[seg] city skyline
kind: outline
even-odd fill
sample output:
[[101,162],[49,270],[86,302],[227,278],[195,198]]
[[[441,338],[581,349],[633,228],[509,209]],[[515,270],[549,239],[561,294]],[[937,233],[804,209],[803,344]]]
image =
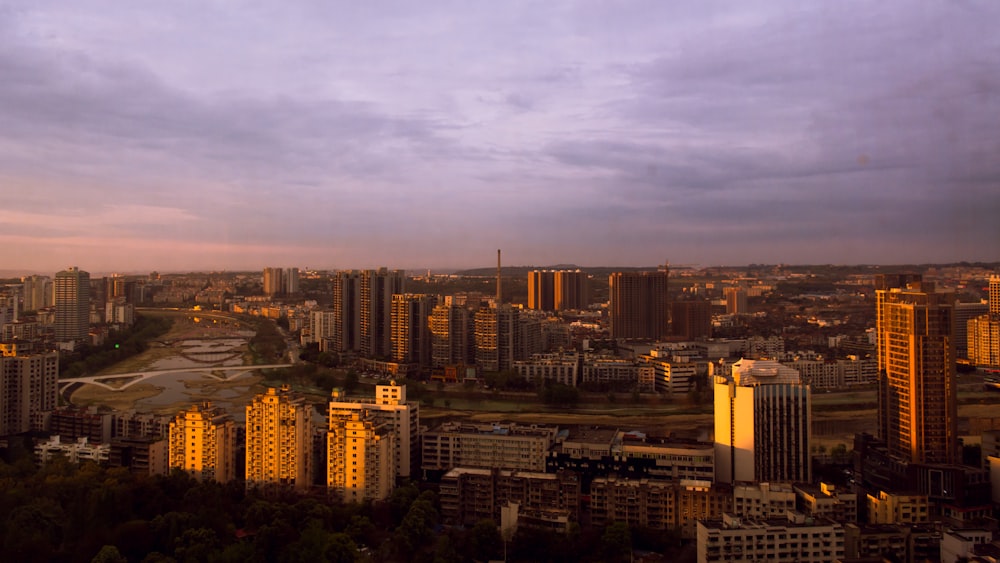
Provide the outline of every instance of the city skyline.
[[991,70],[1000,67],[1000,39],[993,29],[1000,5],[911,3],[811,5],[789,2],[755,2],[718,6],[563,2],[490,5],[299,3],[293,6],[176,3],[133,6],[105,3],[13,2],[0,9],[0,195],[0,262],[5,270],[52,273],[74,264],[93,272],[244,270],[275,267],[457,269],[486,266],[498,246],[510,264],[648,265],[667,255],[676,264],[733,265],[753,263],[892,264],[998,260],[1000,254],[1000,166],[995,157],[1000,149],[1000,82]]

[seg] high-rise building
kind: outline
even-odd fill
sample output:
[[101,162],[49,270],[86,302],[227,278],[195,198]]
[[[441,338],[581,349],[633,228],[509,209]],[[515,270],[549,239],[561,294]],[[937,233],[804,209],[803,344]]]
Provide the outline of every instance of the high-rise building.
[[279,485],[302,489],[308,488],[312,479],[312,438],[311,407],[302,397],[292,393],[286,385],[280,389],[268,388],[266,393],[257,395],[246,408],[246,478],[247,486]]
[[965,303],[956,301],[954,305],[954,313],[955,323],[954,338],[957,358],[971,359],[969,352],[969,341],[972,336],[972,333],[968,324],[970,320],[989,315],[989,307],[988,303]]
[[589,280],[587,275],[579,270],[572,271],[566,270],[555,271],[554,286],[554,307],[556,311],[586,309],[590,303],[589,288]]
[[[419,404],[407,401],[405,385],[376,385],[374,399],[347,399],[340,390],[334,390],[329,405],[328,464],[327,484],[335,489],[348,478],[342,473],[348,470],[348,464],[343,463],[347,458],[341,455],[347,422],[352,421],[354,416],[358,416],[358,422],[372,421],[372,426],[365,428],[365,432],[372,431],[381,436],[380,425],[385,424],[394,435],[392,443],[394,450],[392,456],[394,467],[392,477],[409,478],[415,476],[419,463],[420,450],[419,437]],[[355,430],[362,430],[355,424]]]
[[392,296],[391,325],[392,358],[394,362],[403,363],[413,363],[428,367],[431,363],[431,341],[429,319],[436,303],[436,297],[428,294],[396,294]]
[[[965,325],[967,337],[967,358],[973,365],[995,367],[1000,366],[1000,318],[996,318],[989,315],[984,315],[968,320]],[[956,330],[962,328],[956,324]]]
[[337,271],[333,278],[333,306],[334,323],[333,332],[334,350],[338,352],[360,352],[361,334],[361,275],[359,271]]
[[724,295],[726,303],[726,313],[732,315],[744,315],[749,314],[747,299],[747,293],[746,289],[739,287],[728,287],[724,289]]
[[361,272],[360,281],[360,355],[369,358],[389,358],[391,351],[391,327],[392,295],[403,293],[405,276],[403,270],[389,270],[382,268],[378,270],[365,270]]
[[207,402],[200,407],[195,405],[188,409],[178,412],[170,423],[168,459],[169,467],[181,469],[200,481],[214,481],[225,483],[235,479],[236,427],[232,417],[219,407]]
[[442,368],[449,365],[470,364],[475,361],[475,348],[473,316],[471,310],[464,306],[449,304],[442,304],[434,308],[429,319],[429,326],[431,341],[431,365],[435,368]]
[[615,339],[660,339],[669,337],[668,281],[669,273],[668,268],[653,272],[619,272],[611,274],[609,278],[610,312],[610,336]]
[[39,309],[53,305],[51,294],[52,280],[46,276],[32,275],[21,279],[23,286],[22,294],[23,302],[23,310],[30,311],[36,311]]
[[510,370],[516,357],[517,339],[517,328],[520,318],[520,310],[507,305],[480,308],[475,314],[474,321],[475,354],[477,367],[481,370],[492,372]]
[[0,356],[0,436],[22,433],[35,429],[41,431],[40,425],[32,423],[41,413],[55,410],[58,404],[58,380],[59,358],[57,351],[43,354]]
[[1000,317],[1000,274],[990,275],[988,290],[989,312],[993,317]]
[[285,268],[282,272],[282,276],[283,292],[287,295],[299,293],[299,272],[298,268]]
[[555,272],[548,270],[536,270],[528,272],[528,308],[535,310],[547,311],[551,311],[555,310]]
[[387,499],[394,487],[396,474],[395,445],[396,434],[388,423],[380,420],[365,410],[335,411],[331,408],[327,446],[328,458],[327,487],[344,502],[377,501]]
[[285,268],[267,267],[263,269],[262,280],[264,293],[270,296],[281,295],[287,295],[297,293],[299,289],[299,272],[297,268]]
[[957,429],[957,402],[955,372],[955,350],[953,338],[953,296],[936,292],[933,283],[920,281],[919,276],[879,277],[876,291],[879,376],[879,431],[890,455],[911,463],[951,464],[960,462]]
[[711,302],[702,298],[682,301],[675,301],[671,303],[671,328],[674,336],[688,340],[711,338],[712,323],[711,308]]
[[58,272],[55,276],[54,286],[55,296],[55,336],[57,341],[70,341],[82,343],[87,339],[89,331],[90,309],[89,297],[90,293],[90,277],[88,272],[83,271],[76,267],[71,267],[66,270]]
[[732,376],[716,376],[714,385],[716,481],[724,483],[749,482],[811,482],[811,395],[809,386],[802,383],[797,371],[773,361],[742,359],[732,365]]

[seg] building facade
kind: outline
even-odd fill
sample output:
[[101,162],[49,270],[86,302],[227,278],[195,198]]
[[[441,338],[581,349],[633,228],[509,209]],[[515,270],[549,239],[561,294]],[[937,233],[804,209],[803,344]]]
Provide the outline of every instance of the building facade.
[[422,367],[427,367],[431,365],[432,345],[430,326],[430,318],[436,303],[436,297],[428,294],[396,294],[392,296],[391,326],[392,362],[417,364]]
[[292,393],[286,385],[279,389],[269,387],[265,393],[257,395],[246,408],[246,480],[248,488],[273,485],[302,489],[308,488],[312,481],[312,439],[311,406],[306,403],[303,398]]
[[38,427],[41,413],[54,411],[58,405],[58,382],[59,356],[56,351],[47,353],[10,356],[0,356],[0,436],[22,433],[32,430],[43,430]]
[[363,270],[360,275],[360,354],[367,358],[389,358],[391,353],[392,339],[391,323],[392,319],[392,295],[404,293],[404,271],[381,268],[377,270]]
[[90,311],[90,274],[75,267],[71,267],[66,270],[56,273],[54,281],[55,303],[55,336],[57,341],[69,341],[81,344],[87,340],[89,331]]
[[236,426],[231,416],[219,407],[207,402],[200,407],[196,405],[179,412],[170,423],[169,432],[169,447],[168,458],[170,467],[183,470],[200,481],[214,481],[225,483],[235,479]]
[[663,339],[669,336],[668,270],[664,269],[656,272],[619,272],[609,275],[609,306],[610,336],[615,339]]
[[811,388],[802,383],[797,371],[772,361],[742,359],[732,365],[731,377],[717,376],[714,383],[715,419],[716,480],[724,483],[778,481],[811,481]]
[[955,349],[952,337],[953,315],[953,300],[946,294],[936,292],[932,283],[921,281],[917,275],[902,279],[881,277],[876,291],[879,375],[879,431],[891,455],[912,463],[936,463],[951,464],[960,461],[957,428],[957,396],[955,376]]

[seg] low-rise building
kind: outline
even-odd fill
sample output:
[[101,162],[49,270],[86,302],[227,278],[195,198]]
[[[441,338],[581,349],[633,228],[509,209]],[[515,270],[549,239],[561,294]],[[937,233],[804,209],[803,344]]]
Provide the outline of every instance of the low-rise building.
[[545,473],[462,467],[452,469],[442,477],[439,492],[442,517],[445,523],[470,526],[483,519],[490,519],[501,522],[503,509],[511,510],[511,504],[516,505],[520,524],[525,526],[555,529],[565,529],[565,523],[579,520],[581,486],[579,476],[572,472]]
[[747,520],[727,514],[720,520],[699,521],[697,525],[697,559],[698,563],[723,562],[763,561],[774,562],[826,563],[844,558],[845,548],[844,529],[841,524],[825,519],[808,519],[801,514],[791,513],[787,519]]
[[60,436],[54,435],[47,441],[36,443],[35,450],[36,459],[41,463],[46,463],[57,455],[63,455],[71,463],[77,464],[86,461],[92,461],[98,463],[105,463],[109,461],[110,444],[91,444],[85,436],[70,442],[62,442]]
[[559,428],[552,426],[505,424],[484,424],[449,422],[422,435],[422,467],[425,472],[443,472],[457,467],[468,468],[502,469],[545,472],[547,453],[554,443]]

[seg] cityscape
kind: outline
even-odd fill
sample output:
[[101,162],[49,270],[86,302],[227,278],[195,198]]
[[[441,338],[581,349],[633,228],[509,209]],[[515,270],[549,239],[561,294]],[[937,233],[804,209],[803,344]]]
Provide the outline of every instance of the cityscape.
[[[796,561],[989,561],[1000,549],[993,540],[1000,489],[1000,416],[1000,263],[902,267],[760,265],[702,268],[664,264],[643,269],[506,267],[498,250],[496,267],[440,274],[389,269],[324,271],[271,267],[245,272],[93,276],[80,267],[4,281],[0,297],[3,402],[0,425],[7,479],[97,470],[129,487],[170,486],[230,497],[229,528],[197,525],[196,509],[165,539],[113,540],[88,548],[124,560],[300,557],[310,549],[306,533],[272,537],[271,522],[254,521],[238,503],[313,503],[353,515],[341,528],[314,520],[325,560],[562,560],[551,547],[567,541],[586,544],[585,560]],[[55,543],[40,542],[40,531],[6,537],[5,552],[31,559],[77,559]],[[17,522],[31,500],[7,497],[7,520]],[[139,527],[155,530],[162,513]]]
[[538,562],[1000,562],[1000,33],[1000,2],[746,0],[738,3],[574,0],[475,2],[228,1],[136,3],[9,0],[0,9],[0,561],[61,563]]

